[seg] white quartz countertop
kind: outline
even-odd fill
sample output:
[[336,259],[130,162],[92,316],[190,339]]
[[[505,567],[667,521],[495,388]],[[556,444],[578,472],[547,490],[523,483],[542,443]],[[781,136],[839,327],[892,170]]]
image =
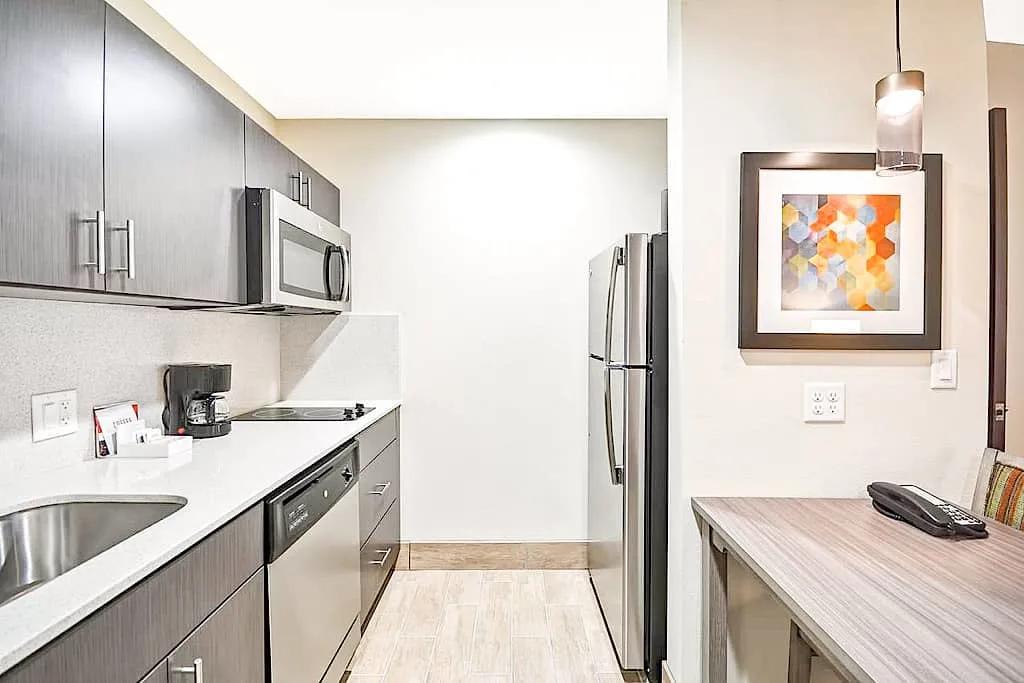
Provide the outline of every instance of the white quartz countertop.
[[[350,439],[399,406],[399,401],[364,401],[376,409],[356,421],[276,422],[233,421],[231,433],[223,437],[194,441],[191,461],[174,467],[165,460],[96,460],[47,472],[0,482],[0,515],[35,505],[82,498],[101,500],[113,497],[162,495],[187,498],[185,507],[79,566],[0,607],[0,674],[6,671],[257,502],[335,448]],[[336,401],[282,402],[274,405],[338,406]]]

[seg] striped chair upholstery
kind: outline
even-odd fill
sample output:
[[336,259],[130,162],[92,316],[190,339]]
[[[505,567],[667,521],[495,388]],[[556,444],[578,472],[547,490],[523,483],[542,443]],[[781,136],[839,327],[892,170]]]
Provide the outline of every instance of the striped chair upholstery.
[[979,474],[972,511],[1018,529],[1024,529],[1024,459],[992,449],[986,449]]

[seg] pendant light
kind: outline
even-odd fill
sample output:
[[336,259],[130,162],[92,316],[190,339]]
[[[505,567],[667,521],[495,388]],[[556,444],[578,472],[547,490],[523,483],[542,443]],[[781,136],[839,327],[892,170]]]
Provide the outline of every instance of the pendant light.
[[876,173],[881,176],[891,176],[921,171],[922,160],[924,73],[918,70],[902,71],[900,12],[900,0],[896,0],[896,42],[897,72],[889,75],[877,82],[875,88],[876,124]]

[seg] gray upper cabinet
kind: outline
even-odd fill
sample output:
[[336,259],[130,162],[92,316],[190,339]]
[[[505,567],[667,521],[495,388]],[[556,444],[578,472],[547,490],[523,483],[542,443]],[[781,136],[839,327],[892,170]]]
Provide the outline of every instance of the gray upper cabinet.
[[104,278],[85,263],[96,260],[96,223],[85,222],[103,208],[103,93],[104,3],[100,0],[1,0],[0,5],[0,282],[86,289],[104,289]]
[[340,190],[320,174],[307,163],[299,158],[299,169],[301,180],[301,189],[300,202],[335,225],[340,225],[341,221]]
[[341,226],[340,190],[312,167],[255,122],[246,117],[245,124],[245,184],[250,187],[272,188],[305,206],[334,224]]
[[108,7],[106,25],[104,160],[108,255],[108,291],[219,302],[237,303],[244,301],[244,125],[242,112],[115,10]]
[[299,201],[299,163],[297,155],[250,118],[245,116],[245,185],[251,187],[274,189],[296,201]]

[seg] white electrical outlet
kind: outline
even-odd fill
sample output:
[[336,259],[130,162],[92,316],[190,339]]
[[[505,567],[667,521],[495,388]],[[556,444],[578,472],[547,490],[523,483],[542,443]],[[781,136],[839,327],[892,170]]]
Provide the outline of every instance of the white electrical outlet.
[[804,422],[845,422],[846,413],[845,390],[845,383],[827,383],[809,382],[804,384],[803,401],[803,416]]
[[74,433],[78,430],[77,411],[77,394],[76,389],[46,394],[33,395],[31,399],[32,409],[32,425],[33,441],[36,442]]

